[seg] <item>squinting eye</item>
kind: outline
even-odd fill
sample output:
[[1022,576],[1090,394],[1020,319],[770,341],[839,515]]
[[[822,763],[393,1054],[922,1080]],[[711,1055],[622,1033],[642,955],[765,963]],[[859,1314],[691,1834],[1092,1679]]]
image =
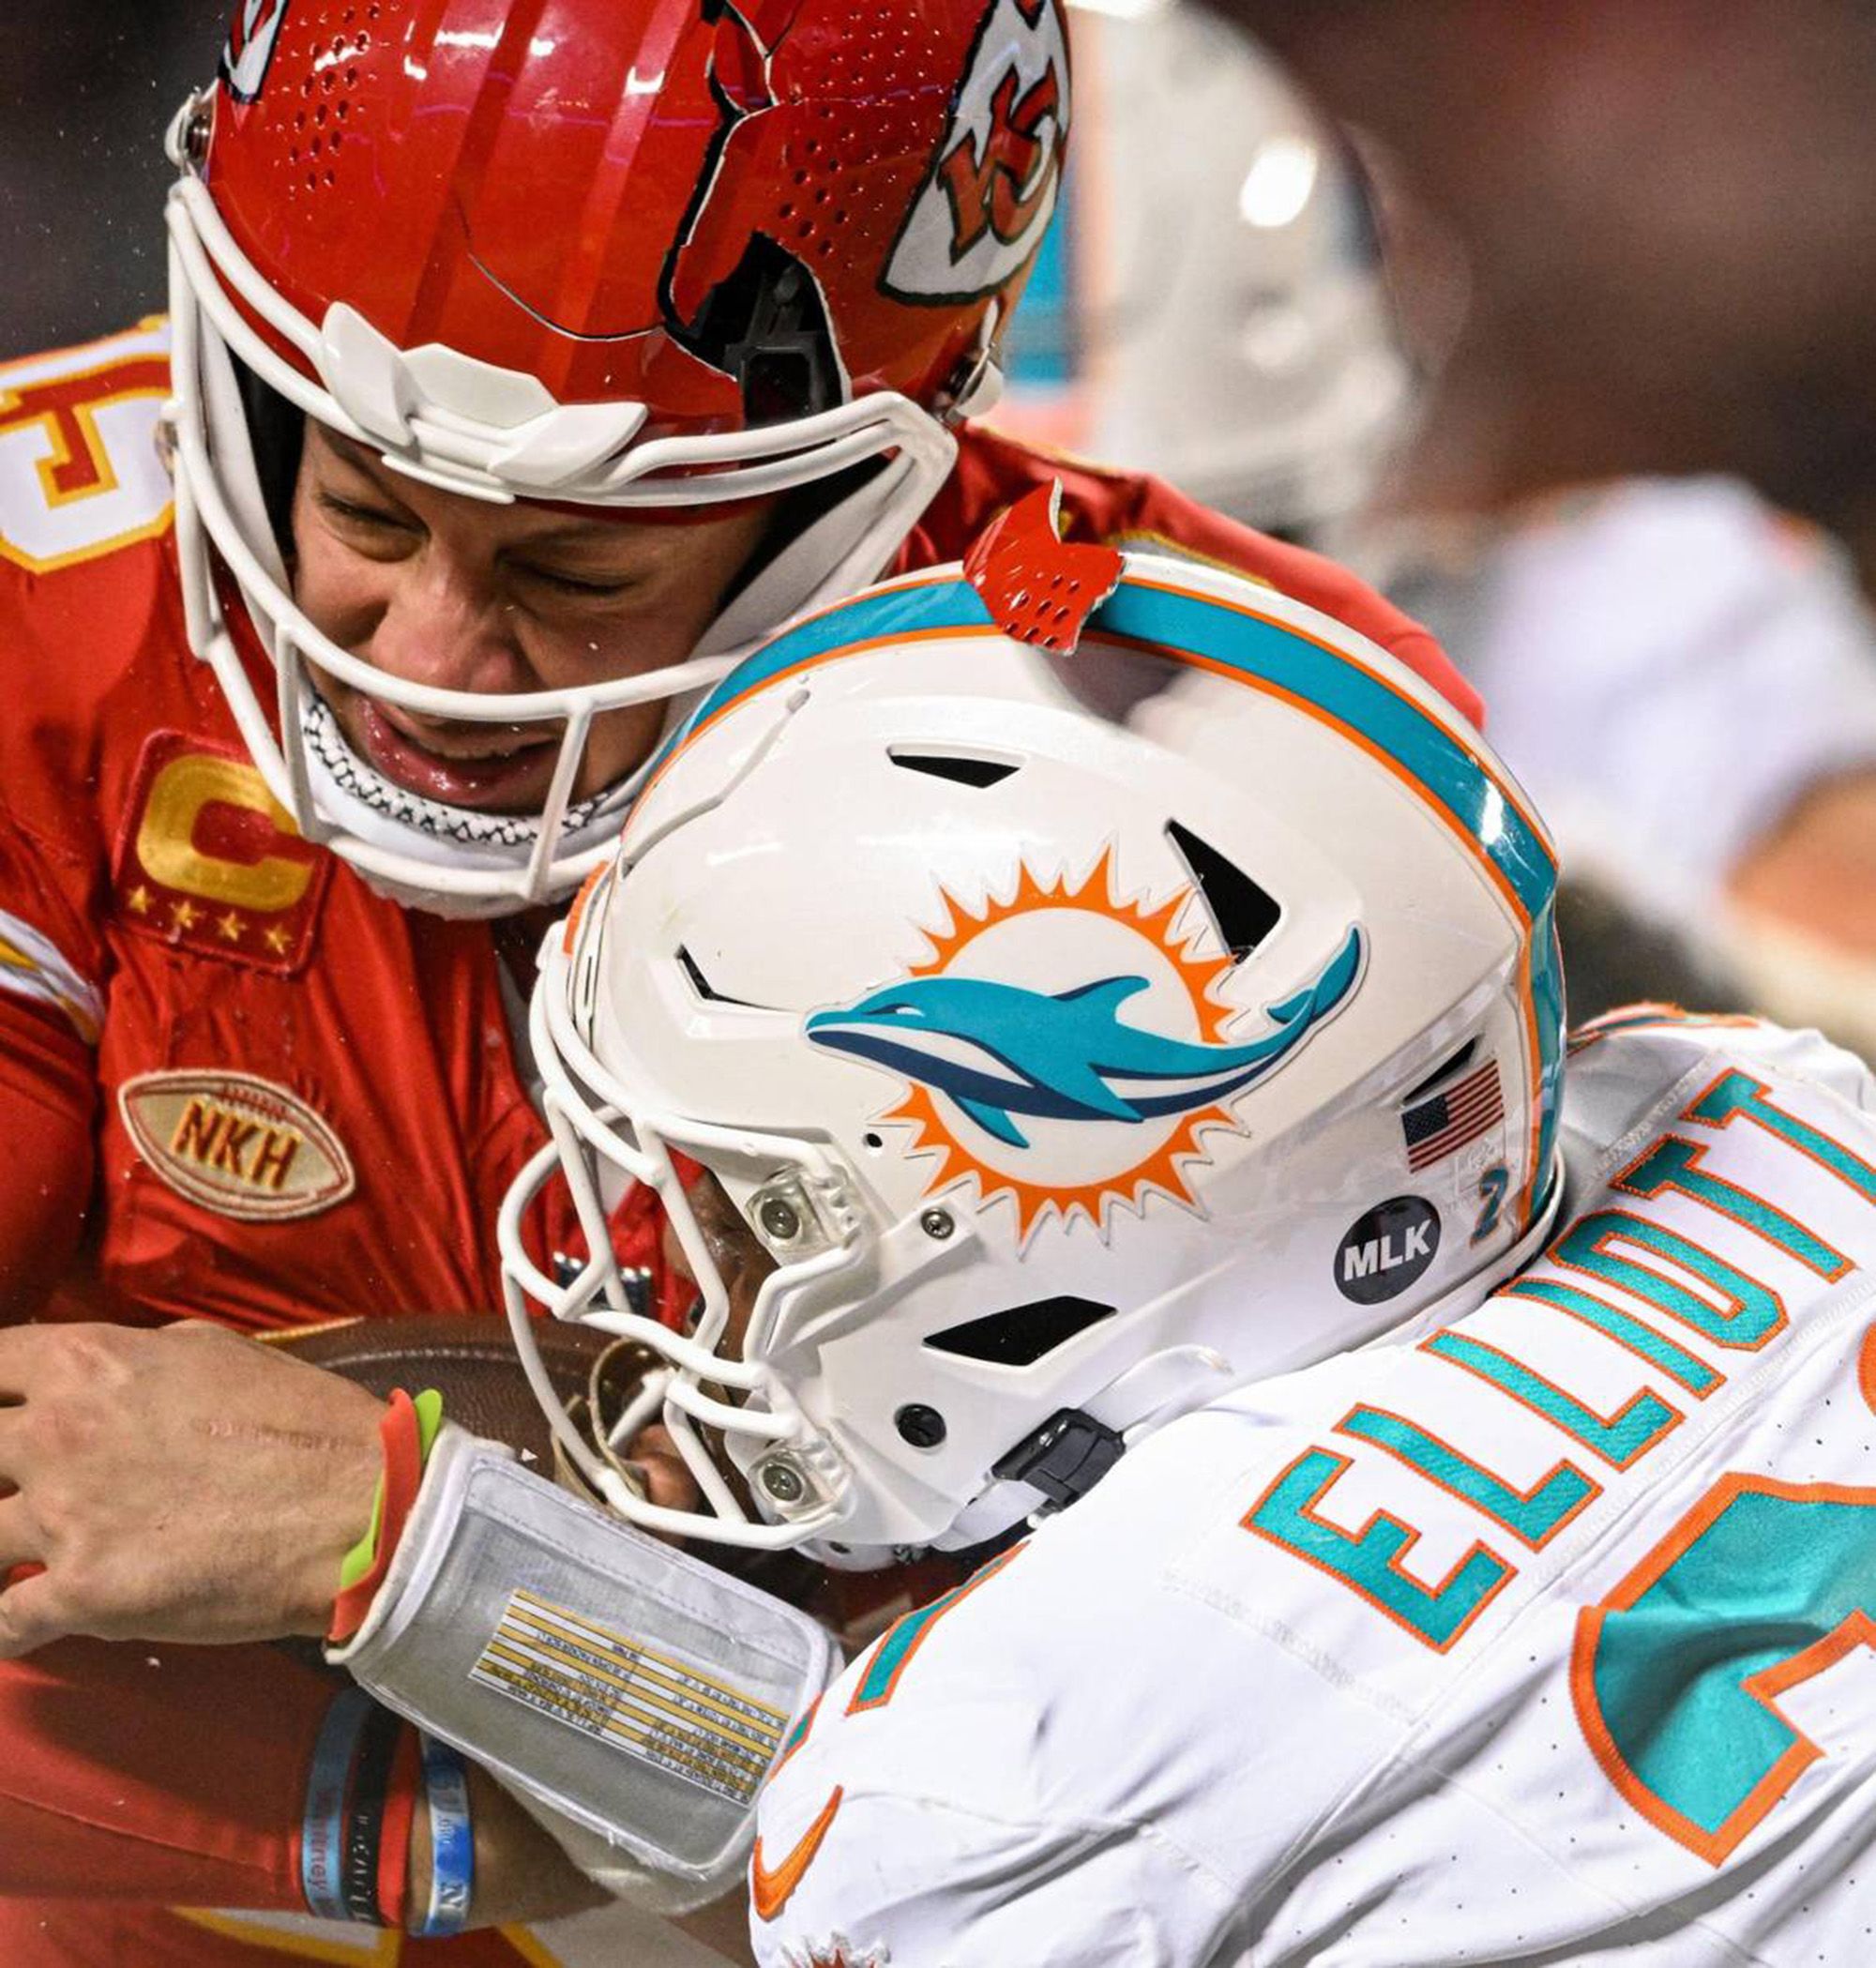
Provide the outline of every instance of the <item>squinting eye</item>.
[[624,581],[613,582],[582,580],[539,568],[522,568],[524,574],[555,591],[582,598],[607,598],[625,593],[631,583]]
[[403,530],[408,530],[410,522],[388,511],[357,504],[323,490],[318,494],[318,504],[330,515],[350,523]]

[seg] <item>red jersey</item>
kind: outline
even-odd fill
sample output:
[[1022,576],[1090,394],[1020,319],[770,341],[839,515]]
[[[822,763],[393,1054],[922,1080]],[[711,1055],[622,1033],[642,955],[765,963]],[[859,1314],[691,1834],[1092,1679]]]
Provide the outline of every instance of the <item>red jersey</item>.
[[[501,1303],[494,1229],[498,1202],[544,1136],[514,1050],[494,931],[425,916],[374,895],[348,866],[299,838],[250,762],[214,678],[188,649],[170,526],[170,485],[152,438],[168,381],[160,324],[0,371],[0,621],[12,683],[0,787],[0,1101],[14,1164],[0,1209],[0,1287],[19,1317],[56,1283],[87,1196],[86,1285],[51,1311],[155,1320],[204,1314],[249,1332],[335,1317],[494,1310]],[[1475,716],[1476,703],[1424,632],[1338,568],[1205,511],[1155,481],[1047,456],[980,429],[965,430],[956,470],[898,557],[900,570],[959,558],[984,524],[1028,491],[1059,477],[1069,536],[1186,553],[1241,570],[1359,628]],[[200,1920],[181,1933],[171,1915],[0,1900],[0,1958],[13,1964],[207,1962],[222,1959]],[[0,1671],[11,1782],[8,1890],[75,1889],[54,1829],[78,1818],[55,1800],[35,1820],[34,1771],[74,1762],[33,1732],[59,1726],[58,1703],[7,1703],[8,1677],[68,1672],[26,1665]],[[159,1786],[111,1820],[113,1836],[201,1854],[216,1806],[207,1796],[165,1819]],[[310,1743],[307,1727],[269,1729],[257,1742],[232,1720],[220,1739],[230,1759],[265,1757],[295,1781]],[[171,1874],[129,1869],[140,1893],[225,1891],[227,1880],[181,1865]],[[295,1868],[280,1861],[243,1875],[261,1904],[293,1906]],[[210,1733],[222,1718],[212,1705],[145,1719]],[[200,1757],[176,1764],[179,1787],[201,1774]],[[275,1861],[297,1832],[289,1811]]]

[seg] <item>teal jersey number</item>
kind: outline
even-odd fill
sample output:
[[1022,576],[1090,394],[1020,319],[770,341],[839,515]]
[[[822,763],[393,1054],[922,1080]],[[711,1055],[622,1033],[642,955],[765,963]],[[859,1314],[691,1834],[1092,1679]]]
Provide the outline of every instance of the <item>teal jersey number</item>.
[[1571,1682],[1579,1720],[1599,1764],[1628,1803],[1657,1828],[1717,1867],[1824,1751],[1784,1718],[1778,1699],[1858,1646],[1876,1645],[1876,1491],[1831,1485],[1792,1486],[1756,1476],[1724,1477],[1606,1600],[1580,1614]]
[[1343,1582],[1361,1597],[1438,1652],[1449,1648],[1499,1589],[1515,1574],[1515,1568],[1481,1542],[1475,1542],[1442,1582],[1428,1586],[1412,1578],[1401,1567],[1420,1535],[1403,1520],[1378,1510],[1358,1532],[1346,1531],[1316,1514],[1316,1507],[1350,1464],[1349,1457],[1313,1448],[1293,1462],[1241,1521],[1243,1527]]

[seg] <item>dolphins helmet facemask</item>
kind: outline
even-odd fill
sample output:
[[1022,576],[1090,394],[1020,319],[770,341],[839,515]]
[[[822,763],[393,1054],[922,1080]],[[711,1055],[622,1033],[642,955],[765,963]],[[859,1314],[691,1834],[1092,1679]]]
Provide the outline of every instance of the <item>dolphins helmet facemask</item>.
[[[532,1018],[553,1140],[511,1190],[501,1225],[510,1318],[528,1361],[536,1311],[637,1340],[654,1362],[630,1410],[592,1440],[548,1401],[567,1450],[613,1505],[646,1528],[870,1567],[919,1547],[966,1548],[1079,1495],[1141,1436],[1240,1381],[1301,1367],[1409,1320],[1476,1300],[1529,1249],[1553,1204],[1561,1017],[1549,838],[1475,731],[1381,647],[1277,591],[1183,562],[1060,545],[1021,506],[966,564],[879,587],[794,627],[723,680],[662,758],[611,864],[548,946]],[[685,1331],[660,1325],[612,1254],[609,1222],[634,1183],[656,1188],[698,1291]],[[635,1478],[629,1445],[647,1422],[663,1422],[705,1498],[697,1511],[657,1507]],[[535,1194],[552,1179],[570,1186],[584,1248],[545,1253],[529,1237]],[[739,1264],[711,1230],[696,1164],[764,1255]]]

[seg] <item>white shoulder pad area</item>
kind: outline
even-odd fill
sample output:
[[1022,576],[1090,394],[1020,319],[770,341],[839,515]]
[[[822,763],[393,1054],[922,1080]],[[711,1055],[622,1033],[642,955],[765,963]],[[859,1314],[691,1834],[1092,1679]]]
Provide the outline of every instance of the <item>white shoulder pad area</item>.
[[1566,1158],[1577,1189],[1606,1155],[1622,1152],[1632,1136],[1655,1127],[1664,1109],[1697,1091],[1702,1071],[1715,1076],[1730,1068],[1805,1082],[1842,1101],[1853,1112],[1876,1119],[1876,1078],[1859,1058],[1812,1030],[1792,1030],[1757,1018],[1687,1014],[1666,1007],[1638,1006],[1596,1019],[1571,1035],[1561,1128]]

